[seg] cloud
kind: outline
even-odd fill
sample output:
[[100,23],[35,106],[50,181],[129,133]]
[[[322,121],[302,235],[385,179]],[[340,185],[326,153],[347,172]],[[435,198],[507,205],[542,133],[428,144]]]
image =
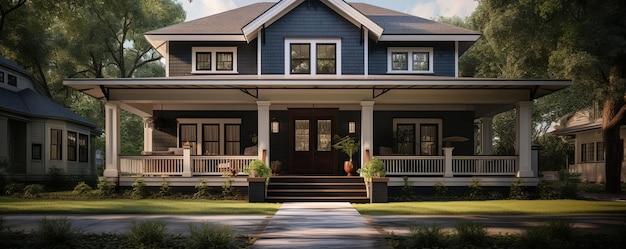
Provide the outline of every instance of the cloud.
[[181,1],[183,8],[187,14],[186,21],[192,20],[200,18],[222,12],[232,9],[236,8],[237,6],[233,0],[194,0],[190,2],[187,0],[183,0]]
[[438,16],[451,17],[456,15],[463,18],[470,15],[474,11],[478,4],[477,0],[433,0],[423,3],[418,3],[411,9],[410,14],[411,14],[425,18],[433,18]]

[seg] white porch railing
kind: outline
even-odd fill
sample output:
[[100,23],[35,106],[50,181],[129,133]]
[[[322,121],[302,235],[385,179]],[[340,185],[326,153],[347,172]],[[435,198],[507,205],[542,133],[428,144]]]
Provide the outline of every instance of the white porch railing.
[[201,175],[222,175],[229,172],[234,169],[241,173],[249,164],[253,160],[259,158],[256,156],[191,156],[190,161],[189,172],[185,172],[185,156],[120,156],[120,175],[125,176],[147,175],[148,176],[168,176]]
[[[374,156],[385,163],[387,172],[386,174],[391,176],[396,175],[412,175],[417,176],[421,175],[426,176],[436,175],[449,177],[454,176],[482,176],[494,175],[505,176],[515,176],[518,170],[518,156],[451,156],[449,161],[446,156]],[[451,162],[451,165],[446,165],[447,162]]]
[[192,169],[193,175],[209,175],[224,174],[224,172],[230,172],[231,170],[235,170],[239,173],[243,173],[244,169],[250,164],[250,162],[259,158],[256,156],[195,156],[191,158],[192,162]]
[[444,156],[374,156],[386,164],[387,175],[443,175],[444,171]]
[[452,170],[454,175],[510,175],[515,176],[518,170],[517,156],[452,156]]

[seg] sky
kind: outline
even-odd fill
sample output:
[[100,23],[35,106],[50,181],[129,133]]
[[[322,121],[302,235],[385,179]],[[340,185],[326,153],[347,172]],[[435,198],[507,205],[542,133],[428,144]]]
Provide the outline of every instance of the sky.
[[[431,19],[439,16],[450,17],[455,16],[465,17],[470,15],[474,10],[478,4],[476,0],[348,0],[348,2],[359,2],[366,3],[414,15],[425,18]],[[193,0],[190,2],[187,0],[180,0],[182,5],[187,14],[186,21],[192,20],[255,3],[260,2],[277,2],[277,0]]]

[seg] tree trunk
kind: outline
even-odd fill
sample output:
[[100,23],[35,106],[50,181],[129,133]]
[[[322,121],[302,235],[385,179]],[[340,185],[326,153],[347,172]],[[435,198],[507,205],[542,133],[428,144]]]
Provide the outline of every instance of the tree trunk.
[[[604,102],[603,115],[602,132],[605,148],[605,168],[606,190],[609,193],[621,193],[621,172],[622,162],[624,158],[623,151],[623,143],[620,137],[620,128],[624,121],[625,117],[624,112],[626,104],[624,100],[624,93],[613,95],[616,97],[607,96]],[[610,68],[609,83],[609,89],[615,89],[621,83],[620,80],[624,78],[624,69],[620,62]]]

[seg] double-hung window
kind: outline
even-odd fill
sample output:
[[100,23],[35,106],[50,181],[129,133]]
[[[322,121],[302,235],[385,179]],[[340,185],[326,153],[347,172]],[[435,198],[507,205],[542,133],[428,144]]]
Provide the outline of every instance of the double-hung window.
[[69,132],[68,130],[67,135],[67,160],[70,161],[76,161],[77,159],[77,133],[75,132]]
[[62,144],[63,134],[62,136],[63,131],[59,129],[51,129],[50,132],[50,159],[53,160],[62,160]]
[[178,119],[179,125],[179,132],[178,141],[180,147],[188,141],[193,155],[208,155],[212,156],[223,155],[241,155],[241,119],[211,119]]
[[237,47],[192,47],[192,73],[197,74],[230,74],[237,73]]
[[79,134],[78,145],[78,150],[79,162],[88,162],[89,158],[89,139],[88,135],[83,134]]
[[410,155],[433,156],[439,155],[442,144],[442,119],[436,119],[404,118],[393,118],[394,152],[395,154],[404,155]]
[[424,74],[428,74],[433,73],[433,48],[423,47],[414,47],[410,48],[406,47],[390,47],[388,50],[388,73]]
[[285,44],[285,70],[286,74],[322,75],[320,74],[341,75],[341,39],[318,39],[314,40],[308,39],[286,39]]

